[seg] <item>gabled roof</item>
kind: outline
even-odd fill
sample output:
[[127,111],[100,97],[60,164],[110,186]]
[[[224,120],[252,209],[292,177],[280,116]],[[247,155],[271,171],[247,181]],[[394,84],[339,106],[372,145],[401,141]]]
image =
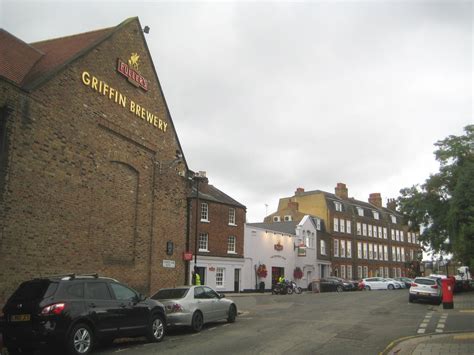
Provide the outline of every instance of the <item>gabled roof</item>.
[[[199,189],[199,200],[205,200],[224,204],[242,208],[246,210],[246,206],[245,206],[223,192],[218,189],[212,185],[208,184],[200,184]],[[193,186],[190,198],[196,198],[197,193],[196,186]]]
[[117,26],[89,32],[28,44],[22,41],[6,31],[0,28],[0,76],[6,79],[20,87],[27,90],[31,90],[49,79],[57,72],[76,59],[87,53],[100,43],[126,24],[137,19],[136,17],[128,19]]

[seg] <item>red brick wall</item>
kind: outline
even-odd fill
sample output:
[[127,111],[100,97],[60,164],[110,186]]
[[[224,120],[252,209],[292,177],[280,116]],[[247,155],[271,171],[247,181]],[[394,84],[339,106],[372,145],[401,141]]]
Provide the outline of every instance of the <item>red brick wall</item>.
[[[122,28],[111,37],[55,75],[51,80],[31,93],[22,93],[5,83],[1,83],[0,107],[8,103],[13,109],[9,122],[8,165],[4,166],[0,202],[0,303],[25,279],[44,275],[71,272],[96,272],[119,279],[143,292],[154,291],[160,287],[184,283],[184,264],[181,253],[185,250],[187,182],[165,163],[160,173],[158,162],[171,162],[180,148],[168,111],[147,50],[138,21],[133,21]],[[83,84],[81,78],[82,71],[87,71],[146,108],[168,124],[166,132],[159,130],[111,100]],[[140,71],[150,82],[148,93],[132,85],[115,70],[117,58],[127,60],[132,52],[140,53]],[[174,254],[170,256],[165,254],[167,240],[174,242]],[[162,259],[175,260],[175,269],[163,268]]]

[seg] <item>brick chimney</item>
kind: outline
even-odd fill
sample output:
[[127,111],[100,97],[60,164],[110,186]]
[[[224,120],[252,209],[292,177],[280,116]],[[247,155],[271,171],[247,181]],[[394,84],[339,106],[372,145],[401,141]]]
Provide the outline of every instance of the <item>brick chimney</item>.
[[300,187],[298,187],[295,192],[295,195],[300,195],[305,192],[304,188]]
[[392,198],[389,198],[387,201],[387,208],[391,210],[396,211],[397,204],[396,199]]
[[371,193],[369,196],[368,202],[378,207],[382,207],[382,198],[380,193]]
[[295,211],[298,211],[299,207],[299,203],[298,202],[294,202],[290,201],[289,203],[288,201],[288,208]]
[[337,183],[337,185],[335,188],[335,194],[340,198],[344,199],[348,199],[348,190],[345,183]]

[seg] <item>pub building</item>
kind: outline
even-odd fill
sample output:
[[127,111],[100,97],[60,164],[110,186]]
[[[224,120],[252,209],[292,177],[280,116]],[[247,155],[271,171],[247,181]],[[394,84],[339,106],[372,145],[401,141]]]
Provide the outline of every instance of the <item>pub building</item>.
[[69,273],[96,273],[119,279],[147,295],[165,286],[185,283],[186,265],[182,255],[186,252],[187,224],[187,197],[191,188],[188,167],[138,18],[130,18],[115,27],[28,44],[4,30],[0,31],[0,305],[22,281],[39,276]]

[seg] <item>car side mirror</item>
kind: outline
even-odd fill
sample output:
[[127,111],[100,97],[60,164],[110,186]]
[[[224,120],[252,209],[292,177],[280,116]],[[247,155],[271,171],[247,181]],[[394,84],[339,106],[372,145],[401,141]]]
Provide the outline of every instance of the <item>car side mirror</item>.
[[225,294],[221,293],[219,293],[219,298],[222,298],[220,299],[225,298]]

